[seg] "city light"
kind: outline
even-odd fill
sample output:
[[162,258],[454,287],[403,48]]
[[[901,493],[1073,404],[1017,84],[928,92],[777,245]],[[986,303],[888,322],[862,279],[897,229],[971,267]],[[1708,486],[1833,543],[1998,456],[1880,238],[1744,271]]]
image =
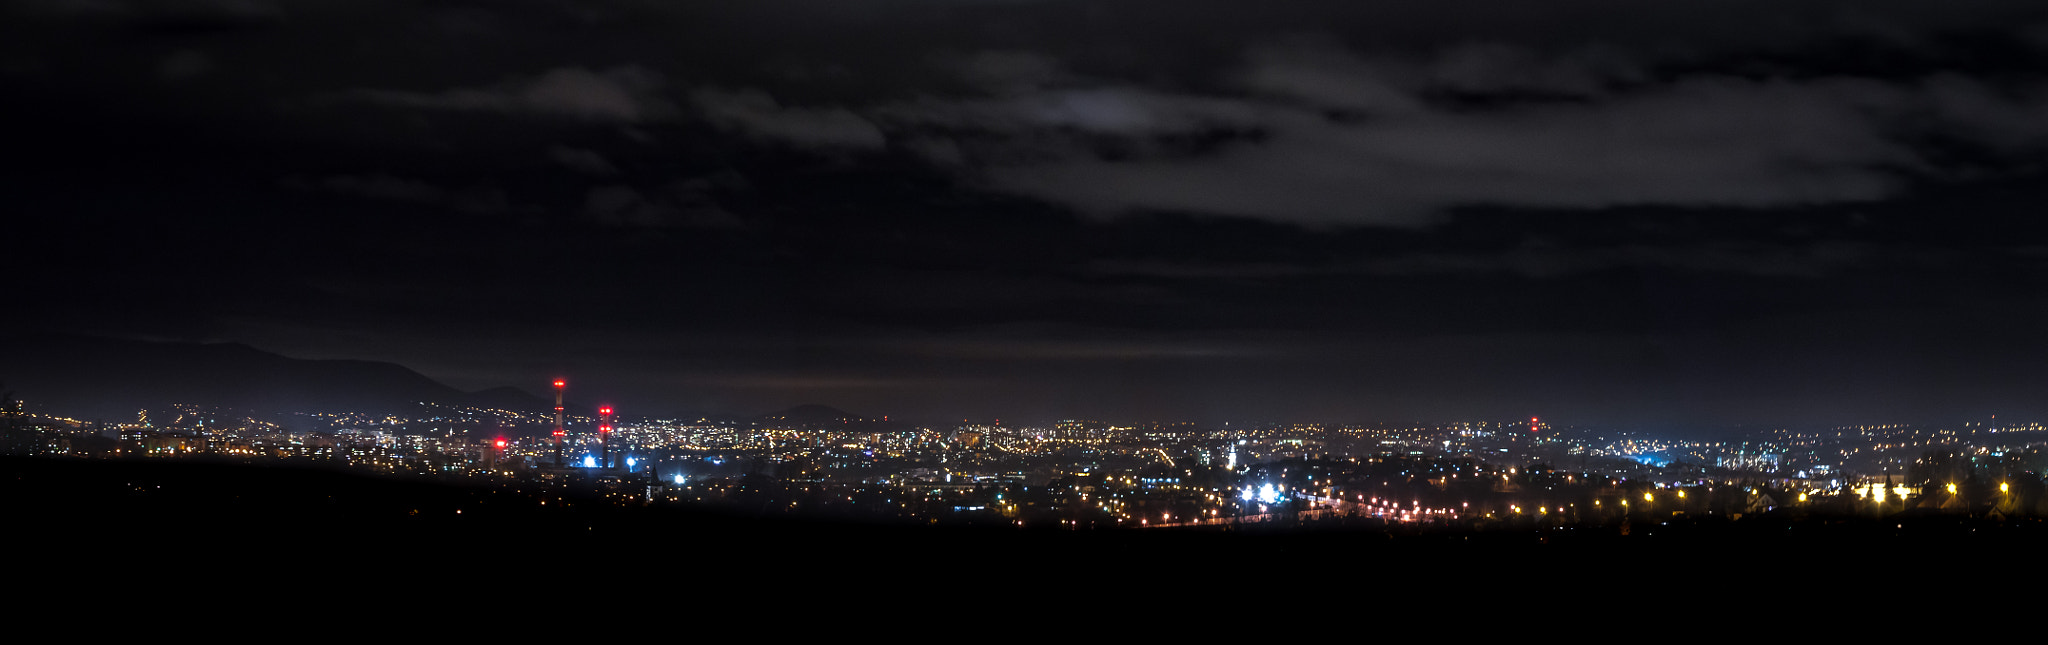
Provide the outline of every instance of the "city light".
[[[834,506],[937,523],[988,516],[1066,528],[1121,526],[1160,529],[1202,524],[1351,522],[1364,517],[1434,530],[1467,530],[1517,518],[1554,527],[1595,528],[1630,517],[1631,501],[1655,509],[1657,489],[1670,490],[1681,503],[1668,509],[1672,519],[1780,515],[1778,500],[1794,500],[1801,513],[1895,514],[1903,511],[2022,516],[2038,511],[2018,498],[2019,483],[1996,477],[1997,508],[1966,503],[1957,479],[1971,467],[1983,481],[1984,461],[2006,455],[2034,459],[2026,444],[1970,447],[1958,443],[1916,453],[1919,462],[1942,465],[1867,473],[1855,462],[1749,460],[1781,472],[1735,471],[1709,479],[1693,465],[1713,462],[1697,456],[1674,468],[1650,464],[1618,452],[1623,442],[1545,427],[1547,452],[1514,452],[1521,433],[1477,433],[1472,425],[1365,430],[1307,424],[1259,429],[1188,429],[1165,433],[1096,423],[1014,429],[968,423],[955,428],[872,429],[682,420],[649,420],[613,425],[609,416],[575,417],[560,440],[580,454],[557,466],[555,446],[473,435],[477,428],[546,430],[554,412],[440,410],[412,420],[392,415],[329,415],[320,432],[287,431],[279,424],[247,418],[223,424],[221,410],[181,408],[137,417],[155,425],[121,429],[124,444],[112,453],[165,458],[212,454],[257,458],[328,460],[388,472],[424,472],[452,478],[597,491],[618,503],[750,503],[784,512],[833,512]],[[1629,437],[1625,450],[1785,454],[1779,446],[1802,445],[1803,436],[1786,432],[1767,442],[1659,442]],[[721,468],[738,459],[750,468],[691,478],[677,471],[664,479],[641,467],[651,457]],[[1598,454],[1583,469],[1563,470],[1549,465]],[[1066,474],[1035,481],[1026,469],[1033,465]],[[1904,444],[1898,436],[1870,434],[1861,440]],[[1582,495],[1584,513],[1558,501]],[[2046,429],[1999,433],[2021,440]],[[1947,494],[1927,501],[1930,490]]]

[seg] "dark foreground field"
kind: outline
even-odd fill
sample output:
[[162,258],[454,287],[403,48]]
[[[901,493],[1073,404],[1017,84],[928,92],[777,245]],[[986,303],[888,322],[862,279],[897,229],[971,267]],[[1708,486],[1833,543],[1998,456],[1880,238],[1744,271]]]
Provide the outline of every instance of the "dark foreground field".
[[240,586],[242,594],[435,594],[449,601],[522,604],[555,594],[691,603],[717,599],[738,616],[772,607],[746,599],[889,604],[910,597],[953,603],[995,598],[1069,598],[1084,604],[1273,603],[1360,603],[1462,599],[1489,588],[1535,599],[1614,599],[1635,594],[1694,594],[1733,583],[1752,593],[1837,594],[1862,589],[1897,590],[1933,574],[1950,587],[2038,579],[2048,526],[2037,520],[2001,522],[1952,517],[1842,519],[1817,517],[1638,525],[1626,536],[1613,527],[1459,532],[1346,528],[1277,530],[1080,532],[833,523],[570,500],[545,507],[510,491],[363,476],[349,472],[180,461],[101,461],[0,458],[0,488],[17,586],[60,585],[168,590],[196,580]]

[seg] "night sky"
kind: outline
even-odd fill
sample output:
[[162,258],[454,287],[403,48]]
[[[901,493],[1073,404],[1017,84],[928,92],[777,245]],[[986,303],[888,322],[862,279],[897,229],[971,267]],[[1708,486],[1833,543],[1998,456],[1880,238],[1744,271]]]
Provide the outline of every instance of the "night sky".
[[395,2],[390,0],[8,0],[0,3],[0,127],[10,162],[0,181],[6,326],[143,339],[241,342],[294,357],[391,360],[463,389],[513,385],[540,392],[555,375],[626,410],[760,413],[816,401],[865,415],[921,419],[1253,422],[1518,419],[1641,427],[2048,418],[2048,167],[2048,8],[2035,1],[1711,1],[865,0]]

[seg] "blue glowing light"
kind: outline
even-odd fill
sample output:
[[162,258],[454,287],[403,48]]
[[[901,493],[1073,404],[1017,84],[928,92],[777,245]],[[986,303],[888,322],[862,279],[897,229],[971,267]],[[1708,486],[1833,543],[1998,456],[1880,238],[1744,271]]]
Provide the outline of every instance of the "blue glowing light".
[[684,484],[685,479],[683,475],[679,474],[673,475],[673,480],[674,484],[679,486]]
[[587,468],[595,468],[596,464],[594,456],[586,455],[583,461],[583,466]]
[[1632,456],[1631,459],[1643,464],[1653,466],[1664,466],[1671,463],[1671,459],[1663,458],[1655,454],[1641,454]]

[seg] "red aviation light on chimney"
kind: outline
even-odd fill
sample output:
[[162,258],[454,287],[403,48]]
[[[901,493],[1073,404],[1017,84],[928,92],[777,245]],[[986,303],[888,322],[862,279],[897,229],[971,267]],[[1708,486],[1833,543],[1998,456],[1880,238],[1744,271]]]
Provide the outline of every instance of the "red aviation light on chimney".
[[613,409],[609,407],[601,407],[600,410],[600,414],[609,415],[613,413]]
[[559,388],[565,387],[565,381],[562,379],[556,379],[553,383],[554,387]]
[[497,439],[496,442],[496,448],[502,449],[506,447],[506,441],[503,439]]

